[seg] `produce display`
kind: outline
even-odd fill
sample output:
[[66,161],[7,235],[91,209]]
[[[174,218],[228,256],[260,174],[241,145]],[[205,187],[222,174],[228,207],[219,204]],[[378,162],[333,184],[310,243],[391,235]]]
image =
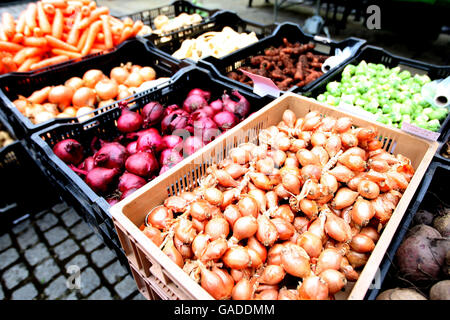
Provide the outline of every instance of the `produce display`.
[[95,192],[104,196],[111,205],[118,202],[150,181],[155,177],[163,173],[214,139],[221,134],[234,126],[248,115],[250,111],[250,103],[238,92],[233,90],[230,97],[226,92],[219,98],[213,100],[210,92],[197,88],[191,90],[181,106],[175,104],[164,107],[158,102],[150,102],[143,107],[141,114],[129,110],[126,103],[121,103],[122,113],[117,122],[117,128],[121,135],[110,141],[105,141],[95,137],[91,144],[90,151],[83,147],[80,142],[74,139],[65,139],[57,143],[53,148],[54,153],[77,173],[84,177],[85,182]]
[[83,121],[93,116],[93,114],[87,115],[96,109],[114,103],[115,100],[120,100],[128,97],[138,92],[148,89],[170,78],[162,77],[156,80],[156,71],[151,67],[147,66],[133,65],[130,61],[128,63],[112,68],[110,72],[109,77],[100,70],[96,69],[91,69],[85,72],[82,78],[78,77],[73,77],[69,79],[63,84],[55,86],[47,86],[32,93],[29,97],[19,96],[13,103],[21,113],[35,124],[41,123],[56,118],[61,118],[80,117],[79,120]]
[[154,30],[150,30],[150,32],[158,34],[162,34],[167,33],[174,31],[183,27],[194,25],[200,23],[203,19],[199,14],[195,13],[193,14],[181,13],[176,17],[171,19],[164,15],[160,15],[156,17],[153,21],[156,29]]
[[444,157],[448,159],[450,159],[450,141],[446,141],[443,145],[442,149],[440,154]]
[[178,59],[182,59],[189,58],[196,61],[205,57],[210,56],[220,58],[258,41],[255,32],[247,33],[239,33],[228,27],[224,27],[222,31],[218,32],[210,31],[212,32],[207,32],[194,39],[187,39],[183,41],[180,48],[171,55]]
[[245,143],[230,150],[225,159],[209,167],[196,188],[167,198],[163,204],[148,211],[140,230],[174,262],[216,299],[259,299],[306,300],[331,299],[351,281],[356,281],[378,240],[383,227],[388,221],[414,173],[409,159],[400,154],[395,156],[383,150],[375,126],[354,128],[351,118],[322,117],[319,112],[313,110],[300,119],[289,109],[283,113],[281,122],[259,132],[259,144]]
[[[264,54],[251,57],[249,65],[245,65],[240,68],[243,70],[272,79],[280,90],[287,90],[294,86],[302,87],[310,83],[324,74],[321,70],[323,62],[330,56],[322,55],[318,55],[313,53],[315,47],[314,43],[302,44],[298,42],[294,44],[290,43],[286,38],[283,38],[283,44],[276,48],[272,47],[264,50]],[[253,87],[253,81],[243,73],[238,70],[229,72],[227,76],[232,79]]]
[[137,35],[144,27],[142,21],[133,22],[130,18],[120,20],[110,15],[108,7],[97,7],[96,2],[89,0],[43,0],[36,2],[31,2],[26,9],[20,15],[17,20],[8,12],[2,13],[2,22],[0,34],[0,74],[16,71],[24,72],[46,67],[72,59],[113,48],[124,41]]
[[448,114],[448,109],[433,106],[424,99],[421,94],[422,87],[431,81],[427,75],[417,75],[412,76],[410,72],[406,70],[401,71],[400,67],[389,68],[381,64],[367,63],[363,60],[357,65],[349,64],[342,71],[341,81],[333,81],[328,83],[325,92],[317,96],[317,100],[333,106],[347,106],[360,108],[376,115],[379,122],[396,127],[401,128],[404,121],[431,131],[439,131],[441,124]]
[[7,131],[1,130],[1,125],[0,127],[0,149],[7,146],[8,145],[14,142],[14,141],[11,137]]

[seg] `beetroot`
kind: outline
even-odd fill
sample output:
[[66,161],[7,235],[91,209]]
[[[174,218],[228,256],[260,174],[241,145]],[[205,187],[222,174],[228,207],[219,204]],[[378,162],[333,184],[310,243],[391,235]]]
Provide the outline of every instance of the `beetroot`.
[[159,169],[159,165],[155,157],[152,153],[148,152],[139,152],[130,156],[127,160],[125,164],[126,170],[131,173],[132,173],[141,177],[147,178],[151,176],[151,174]]
[[119,182],[118,187],[121,192],[125,192],[126,190],[133,189],[138,189],[145,185],[148,182],[143,178],[141,177],[131,173],[126,172],[119,177]]
[[84,171],[88,172],[92,170],[95,166],[95,162],[93,157],[91,156],[87,158],[78,166],[78,169],[84,170]]
[[162,119],[164,115],[164,108],[160,103],[156,102],[151,102],[147,104],[146,104],[142,110],[142,114],[144,119],[144,127],[147,128],[156,124],[160,122]]
[[116,177],[120,172],[120,170],[116,168],[111,169],[99,167],[96,167],[87,173],[85,181],[92,190],[97,193],[105,193],[111,189],[114,181]]
[[161,122],[161,128],[163,133],[166,134],[171,134],[174,130],[179,129],[184,129],[186,126],[188,122],[189,117],[189,113],[184,110],[178,109],[179,110],[175,110],[171,113],[164,117],[162,121]]
[[83,148],[81,144],[77,141],[73,139],[66,139],[57,143],[53,148],[53,152],[63,161],[68,164],[78,165],[83,159]]
[[217,113],[222,111],[223,107],[223,102],[219,99],[216,100],[210,103],[210,107],[214,110],[214,113]]
[[187,97],[194,95],[196,95],[200,96],[206,100],[209,101],[209,100],[211,96],[211,92],[203,90],[198,88],[194,88],[188,93]]
[[118,118],[117,123],[117,127],[119,131],[124,133],[128,133],[136,131],[140,129],[143,123],[143,119],[141,115],[135,112],[131,111],[125,107],[123,107],[121,116]]
[[184,142],[183,148],[185,156],[186,155],[191,155],[204,146],[204,144],[201,138],[197,136],[189,136]]
[[176,164],[182,161],[184,159],[183,158],[179,151],[177,151],[173,149],[166,149],[162,151],[160,157],[159,162],[161,165]]
[[129,155],[131,155],[137,152],[137,141],[133,141],[131,142],[127,145],[126,149]]
[[191,113],[206,106],[207,106],[207,102],[202,96],[198,95],[192,95],[187,97],[183,103],[183,108],[186,112]]
[[227,130],[235,126],[238,122],[238,118],[232,113],[228,111],[223,111],[221,112],[216,114],[213,119],[219,127],[220,128],[224,130]]
[[111,169],[115,168],[119,169],[123,168],[128,155],[127,151],[125,147],[119,143],[115,142],[111,142],[109,143],[105,143],[100,149],[100,150],[95,153],[94,158],[94,162],[96,167],[102,167]]
[[162,137],[164,148],[167,148],[172,149],[178,147],[183,143],[183,139],[180,136],[176,135],[167,135]]
[[163,141],[162,138],[159,133],[151,131],[139,137],[137,141],[137,151],[152,151],[157,152],[161,151],[164,147]]

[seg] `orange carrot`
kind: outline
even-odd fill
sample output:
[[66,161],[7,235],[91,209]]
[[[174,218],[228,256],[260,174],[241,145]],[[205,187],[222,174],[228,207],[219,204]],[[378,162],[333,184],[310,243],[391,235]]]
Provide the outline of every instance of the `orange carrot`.
[[12,42],[17,43],[22,43],[23,39],[24,39],[24,35],[21,33],[15,33],[14,38],[13,36]]
[[3,12],[2,17],[2,26],[5,33],[8,38],[10,39],[14,36],[15,32],[15,24],[14,17],[8,12]]
[[23,49],[24,48],[23,46],[18,44],[5,41],[0,41],[0,51],[4,51],[15,52]]
[[105,14],[109,14],[109,9],[106,7],[99,7],[92,11],[91,12],[89,17],[83,18],[80,24],[80,28],[83,29],[88,27],[102,15]]
[[24,45],[29,46],[38,47],[42,47],[47,45],[47,39],[43,37],[25,37],[23,43]]
[[75,52],[78,51],[77,47],[70,45],[61,40],[49,35],[46,35],[45,38],[47,41],[50,47],[51,47],[64,50],[71,51]]
[[128,26],[132,27],[134,23],[134,21],[129,17],[125,17],[122,21],[124,22],[122,23],[126,26]]
[[9,41],[8,37],[7,37],[5,32],[4,32],[3,28],[0,27],[0,41]]
[[52,88],[50,85],[39,90],[33,92],[27,99],[29,101],[35,104],[41,104],[47,100],[48,98],[48,96]]
[[67,43],[71,45],[75,45],[77,44],[80,33],[79,22],[80,24],[81,18],[81,13],[78,12],[76,15],[74,22],[68,36]]
[[52,36],[60,40],[63,32],[63,24],[64,26],[63,15],[61,9],[57,8],[55,11],[55,14],[52,27]]
[[84,3],[90,7],[91,11],[96,9],[97,6],[95,1],[87,1]]
[[45,4],[50,4],[54,6],[56,8],[61,8],[63,9],[67,7],[68,5],[66,1],[64,0],[42,0],[42,3]]
[[113,41],[111,28],[108,17],[107,15],[102,15],[101,17],[103,30],[105,47],[108,48],[108,49],[113,47]]
[[142,28],[144,25],[142,21],[141,20],[137,20],[134,24],[132,28],[132,32],[134,36],[136,36]]
[[16,65],[11,57],[5,57],[1,59],[4,66],[4,72],[6,73],[13,72],[17,70],[17,66]]
[[75,9],[77,8],[71,5],[70,6],[66,6],[68,7],[64,9],[63,14],[67,16],[73,15],[77,10]]
[[120,38],[119,43],[121,43],[131,37],[132,37],[133,33],[132,27],[126,26],[128,27],[125,27]]
[[37,25],[36,23],[37,7],[35,3],[30,3],[27,8],[26,15],[26,24],[32,31]]
[[97,42],[101,43],[105,41],[105,37],[103,33],[101,32],[100,32],[97,34],[96,41]]
[[90,52],[89,53],[89,54],[93,54],[100,53],[104,51],[103,49],[92,48]]
[[55,9],[54,5],[50,4],[46,3],[48,4],[43,4],[43,8],[45,13],[49,15],[54,15],[55,13]]
[[102,23],[101,21],[97,21],[93,23],[92,23],[89,29],[89,32],[87,37],[86,42],[81,52],[82,55],[85,55],[89,53],[96,38],[98,32],[99,32],[102,27]]
[[27,47],[17,52],[14,57],[13,60],[17,65],[21,65],[27,59],[31,57],[34,57],[43,53],[44,51],[44,49],[35,47]]
[[44,34],[50,34],[52,31],[52,29],[47,17],[44,11],[42,2],[38,1],[40,2],[37,2],[37,12],[39,25]]
[[69,57],[62,55],[58,55],[60,56],[57,56],[49,58],[42,60],[39,62],[35,63],[30,66],[30,70],[34,70],[42,68],[56,64],[64,62],[70,59],[69,58]]
[[41,58],[38,56],[36,57],[31,57],[25,60],[20,66],[17,70],[19,72],[26,72],[30,70],[30,66],[33,64],[39,62]]
[[26,14],[24,10],[20,15],[16,25],[16,33],[23,33],[25,25],[25,16]]
[[31,36],[32,35],[32,31],[28,25],[25,25],[24,30],[24,36],[27,37]]
[[74,59],[82,57],[82,55],[81,54],[76,52],[70,51],[55,48],[51,50],[53,54],[58,55],[63,55],[67,56],[71,59]]
[[36,37],[42,37],[44,34],[42,30],[40,29],[42,28],[37,27],[35,28],[34,28],[33,32],[33,36]]
[[92,10],[88,7],[90,6],[82,6],[81,11],[82,15],[85,17],[90,15],[91,11]]
[[85,29],[79,39],[77,46],[78,51],[81,51],[84,46],[86,42],[86,41],[89,31],[88,27],[87,29]]
[[92,47],[93,49],[97,49],[104,50],[109,49],[102,43],[94,43]]

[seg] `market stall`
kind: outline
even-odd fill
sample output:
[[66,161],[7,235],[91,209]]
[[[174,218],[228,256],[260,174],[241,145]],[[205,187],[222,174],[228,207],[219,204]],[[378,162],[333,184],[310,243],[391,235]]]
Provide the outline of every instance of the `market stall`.
[[62,200],[74,208],[135,280],[137,289],[148,299],[293,300],[362,300],[449,299],[449,205],[446,201],[445,180],[449,173],[450,99],[450,67],[405,58],[354,36],[338,40],[306,34],[298,23],[262,24],[246,19],[232,11],[205,7],[185,1],[117,16],[92,0],[45,0],[28,3],[18,15],[2,12],[0,35],[0,168],[2,186],[0,216],[3,228],[13,228],[25,211],[30,216]]

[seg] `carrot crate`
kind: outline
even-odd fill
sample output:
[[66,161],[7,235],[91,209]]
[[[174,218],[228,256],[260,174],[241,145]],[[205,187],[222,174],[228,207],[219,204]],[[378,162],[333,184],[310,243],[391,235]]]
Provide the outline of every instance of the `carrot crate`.
[[[293,93],[286,93],[263,108],[204,148],[203,152],[183,161],[177,168],[173,168],[167,175],[159,177],[110,209],[111,214],[122,246],[132,268],[150,283],[156,292],[171,291],[173,298],[184,299],[208,299],[212,298],[203,288],[192,279],[138,229],[143,223],[148,212],[155,207],[161,205],[167,197],[191,190],[199,185],[199,181],[209,166],[220,161],[226,157],[230,149],[246,142],[257,142],[259,132],[263,129],[279,123],[285,110],[290,108],[299,118],[316,109],[324,116],[343,117],[351,117],[355,126],[375,126],[378,130],[379,138],[383,143],[383,149],[393,154],[401,154],[411,159],[415,173],[392,215],[357,281],[347,285],[345,290],[336,294],[336,299],[360,300],[364,298],[368,290],[386,251],[418,186],[438,147],[437,143],[424,140],[395,129],[354,116]],[[166,294],[165,298],[172,298]]]

